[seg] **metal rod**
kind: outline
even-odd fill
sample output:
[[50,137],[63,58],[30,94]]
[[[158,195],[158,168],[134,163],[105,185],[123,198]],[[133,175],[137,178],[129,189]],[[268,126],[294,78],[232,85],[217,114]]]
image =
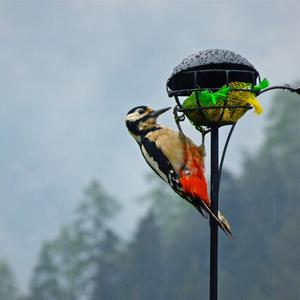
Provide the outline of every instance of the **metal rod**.
[[[201,91],[208,90],[213,91],[217,91],[222,87],[208,88],[204,88],[194,87],[196,88],[184,89],[173,91],[168,91],[168,93],[169,97],[178,96],[189,96],[192,92],[197,91]],[[256,90],[251,88],[235,88],[231,87],[230,90],[231,91],[238,91],[251,92],[256,93]]]
[[[213,125],[211,128],[211,190],[211,209],[214,214],[218,217],[218,196],[219,174],[219,129],[218,125]],[[218,226],[214,219],[210,216],[210,285],[209,300],[217,300],[218,292]]]
[[233,132],[236,125],[236,123],[235,123],[232,125],[226,140],[223,151],[221,158],[220,166],[219,168],[219,172],[218,177],[219,175],[218,182],[218,191],[219,193],[221,177],[222,173],[223,165],[225,157],[229,142]]
[[182,106],[179,100],[178,95],[174,95],[175,100],[179,108],[182,108]]
[[216,106],[218,105],[212,106],[199,107],[187,108],[180,108],[178,111],[182,112],[195,111],[209,110],[214,109],[223,109],[227,108],[230,109],[243,108],[248,110],[252,109],[252,106],[249,104],[245,104],[247,105],[233,105],[235,106],[230,105],[226,105]]
[[260,95],[265,92],[276,89],[289,90],[287,91],[298,93],[296,94],[300,94],[300,88],[293,88],[287,85],[283,85],[285,86],[273,86],[262,90],[257,93],[257,95]]

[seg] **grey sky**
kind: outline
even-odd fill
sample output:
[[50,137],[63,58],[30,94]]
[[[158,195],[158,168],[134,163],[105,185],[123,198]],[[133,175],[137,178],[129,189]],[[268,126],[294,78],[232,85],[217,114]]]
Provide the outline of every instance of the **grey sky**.
[[[300,42],[298,36],[300,25],[298,1],[90,1],[0,1],[0,90],[1,94],[0,129],[2,140],[1,146],[0,195],[0,257],[7,259],[18,273],[18,279],[24,288],[42,240],[54,237],[61,224],[69,221],[87,183],[94,178],[98,179],[111,194],[118,196],[123,203],[124,213],[117,226],[125,232],[132,230],[135,218],[141,213],[141,208],[133,199],[145,191],[147,184],[144,177],[148,169],[124,125],[124,116],[131,107],[141,104],[147,104],[159,108],[174,104],[165,91],[165,83],[174,66],[180,63],[184,57],[206,48],[224,48],[240,53],[256,66],[262,77],[266,76],[272,84],[291,82],[299,78],[299,64]],[[258,118],[250,111],[238,125],[228,152],[226,167],[238,171],[241,163],[241,148],[254,153],[262,139],[262,129],[265,123],[267,112]],[[187,123],[184,130],[195,139],[200,139],[195,131]],[[162,117],[161,121],[174,127],[171,114]],[[264,108],[268,108],[269,96],[261,96],[261,102]]]

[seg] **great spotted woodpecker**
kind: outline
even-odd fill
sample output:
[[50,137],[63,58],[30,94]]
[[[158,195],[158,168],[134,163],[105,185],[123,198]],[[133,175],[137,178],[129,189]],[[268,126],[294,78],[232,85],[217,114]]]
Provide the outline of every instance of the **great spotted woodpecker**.
[[219,210],[217,217],[210,209],[210,200],[208,196],[206,179],[204,172],[204,146],[197,146],[187,137],[181,132],[178,132],[158,124],[156,121],[158,116],[170,109],[170,108],[161,109],[156,111],[146,106],[139,106],[132,109],[127,113],[126,120],[126,126],[131,134],[137,142],[145,159],[148,164],[154,171],[158,175],[167,183],[171,186],[174,191],[190,203],[204,216],[211,215],[221,228],[227,235],[231,236],[230,226],[223,214]]

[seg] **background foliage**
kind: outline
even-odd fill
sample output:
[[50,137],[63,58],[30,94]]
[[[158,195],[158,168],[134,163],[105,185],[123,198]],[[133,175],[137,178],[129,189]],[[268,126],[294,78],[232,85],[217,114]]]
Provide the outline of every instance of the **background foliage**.
[[[84,192],[82,202],[75,214],[73,222],[63,227],[56,238],[43,243],[33,273],[28,295],[20,295],[11,270],[5,262],[0,262],[0,300],[100,300],[129,299],[133,300],[188,299],[207,299],[209,271],[209,224],[195,210],[179,198],[162,182],[155,178],[149,177],[149,193],[141,197],[149,201],[149,209],[139,224],[134,235],[130,240],[123,240],[117,235],[114,221],[120,211],[120,199],[114,199],[103,190],[100,183],[92,182]],[[269,124],[266,130],[266,139],[258,152],[251,156],[245,155],[242,175],[234,176],[225,170],[222,178],[220,203],[222,210],[231,222],[234,238],[230,240],[220,231],[220,253],[219,292],[222,299],[299,299],[300,295],[300,245],[299,232],[300,188],[299,184],[300,172],[300,138],[300,104],[299,97],[283,93],[276,94],[269,116]]]

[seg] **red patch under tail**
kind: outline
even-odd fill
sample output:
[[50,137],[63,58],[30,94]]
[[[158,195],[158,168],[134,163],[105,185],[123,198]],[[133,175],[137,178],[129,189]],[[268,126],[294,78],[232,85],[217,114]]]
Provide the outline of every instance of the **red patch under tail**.
[[183,188],[184,193],[191,196],[204,202],[210,207],[210,200],[208,196],[207,184],[205,176],[205,171],[203,159],[202,154],[199,148],[192,145],[186,140],[185,147],[185,164],[183,168],[180,172],[180,182]]

